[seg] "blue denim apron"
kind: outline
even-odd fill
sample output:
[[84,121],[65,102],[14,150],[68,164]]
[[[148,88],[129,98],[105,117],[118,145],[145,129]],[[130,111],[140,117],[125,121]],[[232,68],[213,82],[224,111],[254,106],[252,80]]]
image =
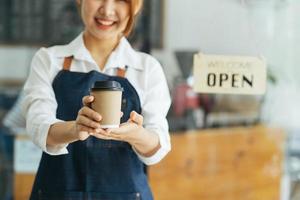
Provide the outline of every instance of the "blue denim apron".
[[[30,200],[141,200],[153,200],[144,169],[144,165],[139,159],[129,143],[117,141],[98,139],[94,137],[90,137],[84,141],[79,141],[69,144],[67,148],[69,153],[65,155],[52,156],[48,154],[43,153],[31,195]],[[90,71],[89,73],[73,72],[69,70],[72,58],[65,58],[64,69],[59,72],[52,83],[58,105],[57,112],[57,118],[67,121],[75,120],[79,111],[82,106],[82,97],[89,94],[89,90],[93,85],[95,81],[104,80],[114,80],[119,82],[122,86],[124,90],[122,98],[122,110],[124,114],[121,120],[122,123],[128,121],[131,110],[141,114],[141,107],[139,97],[135,89],[126,78],[117,76],[111,76],[94,71]]]

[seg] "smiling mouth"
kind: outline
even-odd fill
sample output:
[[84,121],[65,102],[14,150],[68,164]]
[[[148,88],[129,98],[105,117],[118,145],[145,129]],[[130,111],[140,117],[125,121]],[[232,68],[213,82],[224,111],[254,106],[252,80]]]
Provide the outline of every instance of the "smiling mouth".
[[109,20],[97,18],[95,18],[96,23],[100,29],[108,29],[112,27],[112,26],[116,24],[117,23],[113,20]]

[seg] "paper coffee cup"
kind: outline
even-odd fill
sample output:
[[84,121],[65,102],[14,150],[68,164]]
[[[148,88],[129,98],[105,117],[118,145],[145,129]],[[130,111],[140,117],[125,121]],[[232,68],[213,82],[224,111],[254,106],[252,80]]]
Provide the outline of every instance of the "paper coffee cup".
[[102,119],[100,123],[101,124],[101,128],[118,128],[120,124],[120,116],[121,108],[122,96],[123,88],[122,88],[120,83],[116,81],[96,81],[91,89],[91,95],[94,96],[94,100],[91,105],[92,109],[97,112],[102,116]]

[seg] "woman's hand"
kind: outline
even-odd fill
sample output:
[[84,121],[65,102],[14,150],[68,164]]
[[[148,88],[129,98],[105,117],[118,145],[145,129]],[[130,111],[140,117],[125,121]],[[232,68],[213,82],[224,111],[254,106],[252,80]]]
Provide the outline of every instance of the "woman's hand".
[[134,111],[133,110],[130,114],[130,119],[125,123],[121,124],[119,128],[109,129],[108,128],[104,134],[104,135],[113,140],[124,141],[129,143],[133,145],[136,142],[144,139],[143,134],[144,129],[142,125],[143,123],[143,117],[144,116],[140,115]]
[[104,136],[105,132],[101,127],[100,124],[102,117],[101,115],[90,108],[90,104],[94,101],[94,97],[92,96],[86,96],[82,98],[83,106],[79,111],[75,123],[75,133],[78,139],[81,140],[85,140],[91,135],[96,135],[100,138],[102,139],[106,139],[108,138]]
[[94,134],[95,137],[103,139],[103,138],[108,139],[127,142],[140,154],[146,157],[149,157],[155,154],[160,148],[160,143],[159,138],[157,133],[150,131],[146,130],[142,125],[143,125],[143,116],[138,114],[134,111],[133,110],[130,114],[130,119],[125,123],[121,124],[119,128],[111,129],[107,129],[107,130],[100,133]]

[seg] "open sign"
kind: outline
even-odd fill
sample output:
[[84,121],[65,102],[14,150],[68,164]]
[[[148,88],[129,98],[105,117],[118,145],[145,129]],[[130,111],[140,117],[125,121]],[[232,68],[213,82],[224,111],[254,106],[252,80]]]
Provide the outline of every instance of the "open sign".
[[256,57],[226,56],[206,55],[199,53],[194,56],[194,91],[202,93],[220,93],[243,94],[264,94],[266,90],[266,66],[265,61],[261,59]]

